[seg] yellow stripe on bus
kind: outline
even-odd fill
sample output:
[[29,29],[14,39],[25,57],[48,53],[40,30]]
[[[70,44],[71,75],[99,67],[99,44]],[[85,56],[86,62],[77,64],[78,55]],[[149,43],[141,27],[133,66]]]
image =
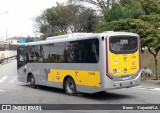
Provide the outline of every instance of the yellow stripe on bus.
[[75,83],[79,85],[89,86],[100,87],[100,72],[96,71],[89,71],[73,70],[66,70],[54,69],[50,69],[50,73],[48,75],[48,81],[53,82],[60,82],[62,83],[65,77],[65,76],[69,75],[70,76],[74,79]]

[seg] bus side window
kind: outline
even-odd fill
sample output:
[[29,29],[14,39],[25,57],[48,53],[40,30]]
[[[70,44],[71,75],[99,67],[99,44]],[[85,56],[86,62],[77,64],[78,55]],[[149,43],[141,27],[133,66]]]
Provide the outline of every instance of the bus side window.
[[66,46],[64,50],[64,62],[67,63],[97,63],[99,60],[99,43],[98,39],[89,39],[87,40],[82,40],[69,42],[69,44],[66,44]]
[[27,62],[28,64],[28,60],[27,47],[25,46],[21,46],[17,48],[17,54],[18,52],[17,57],[17,68],[19,68],[26,64]]
[[24,59],[22,55],[20,53],[20,56],[19,59],[20,57],[19,61],[22,62],[24,61]]
[[38,62],[39,60],[38,46],[30,46],[29,49],[29,61],[32,62]]
[[29,55],[29,62],[33,62],[33,60],[34,54],[33,56],[34,52],[32,51],[34,51],[32,46],[28,48],[30,49],[28,50],[29,52],[28,51]]
[[92,50],[94,54],[95,58],[95,62],[98,62],[99,60],[99,46],[96,40],[93,40],[92,43]]
[[39,62],[43,62],[43,54],[44,54],[43,50],[43,46],[41,44],[38,49],[39,55]]
[[43,62],[46,63],[50,61],[49,56],[50,56],[49,53],[50,55],[49,48],[50,50],[49,44],[47,45],[43,45]]

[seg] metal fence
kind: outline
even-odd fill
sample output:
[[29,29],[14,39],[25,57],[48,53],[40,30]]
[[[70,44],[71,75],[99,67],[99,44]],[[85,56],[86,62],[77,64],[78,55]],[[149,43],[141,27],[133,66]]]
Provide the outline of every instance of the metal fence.
[[16,54],[15,56],[8,57],[6,58],[0,59],[0,64],[8,63],[10,61],[17,58]]
[[0,51],[11,50],[16,51],[17,49],[17,45],[7,44],[0,44]]

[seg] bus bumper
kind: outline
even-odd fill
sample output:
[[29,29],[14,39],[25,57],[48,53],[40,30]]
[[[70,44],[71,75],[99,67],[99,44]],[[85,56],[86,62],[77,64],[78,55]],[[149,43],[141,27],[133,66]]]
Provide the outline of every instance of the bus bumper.
[[[128,88],[140,85],[141,79],[141,71],[135,79],[134,79],[122,81],[119,81],[113,82],[113,89],[127,88]],[[112,88],[111,87],[111,89],[112,89]]]
[[110,80],[109,85],[102,86],[100,89],[100,87],[96,87],[86,86],[76,85],[77,90],[78,92],[89,93],[95,93],[103,91],[116,90],[114,89],[128,88],[140,85],[141,79],[141,71],[135,79],[134,79],[122,81],[111,81]]

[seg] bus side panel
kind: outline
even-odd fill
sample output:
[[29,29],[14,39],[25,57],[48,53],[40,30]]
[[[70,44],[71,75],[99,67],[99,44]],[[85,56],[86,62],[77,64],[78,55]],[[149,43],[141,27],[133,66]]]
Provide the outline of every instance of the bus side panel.
[[67,70],[55,69],[51,69],[49,74],[48,75],[48,81],[59,82],[63,82],[65,77],[65,76],[70,75],[74,80],[76,84],[90,86],[100,87],[100,73],[97,71],[89,71],[83,70],[85,71],[81,70]]
[[[67,76],[71,76],[74,80],[76,84],[77,88],[76,86],[77,91],[81,92],[85,92],[89,93],[92,92],[96,92],[98,91],[96,90],[101,88],[100,79],[101,79],[99,69],[99,64],[88,64],[68,63],[54,63],[48,64],[48,62],[45,66],[45,69],[49,70],[47,76],[46,81],[46,85],[49,86],[54,87],[63,88],[64,77],[65,78]],[[92,89],[96,89],[95,91]]]
[[100,72],[96,71],[78,70],[74,70],[58,69],[50,69],[50,73],[48,73],[48,81],[49,83],[53,82],[53,86],[56,83],[62,83],[63,85],[64,78],[67,76],[69,76],[73,78],[75,82],[77,87],[76,86],[77,91],[82,92],[87,92],[92,93],[90,92],[95,92],[95,89],[98,90],[96,89],[100,88]]
[[[71,76],[74,80],[76,84],[76,88],[78,92],[81,92],[92,93],[100,91],[101,87],[101,77],[99,70],[98,72],[99,64],[68,64],[60,63],[62,64],[48,63],[44,64],[46,65],[39,63],[29,63],[19,69],[18,72],[22,74],[18,74],[19,81],[27,83],[27,76],[29,73],[33,74],[33,75],[35,79],[36,85],[40,85],[53,87],[58,88],[63,88],[63,83],[64,79],[67,75]],[[24,68],[27,71],[25,72],[24,73]]]
[[27,83],[27,76],[28,78],[29,74],[32,74],[34,76],[36,85],[44,85],[45,87],[46,83],[46,76],[47,76],[44,69],[45,67],[44,68],[43,64],[39,63],[29,63],[19,69],[18,70],[18,80],[22,82]]
[[25,72],[24,71],[25,68],[23,67],[25,66],[21,67],[22,68],[18,69],[17,74],[18,72],[18,81],[22,82],[27,83],[27,76]]

